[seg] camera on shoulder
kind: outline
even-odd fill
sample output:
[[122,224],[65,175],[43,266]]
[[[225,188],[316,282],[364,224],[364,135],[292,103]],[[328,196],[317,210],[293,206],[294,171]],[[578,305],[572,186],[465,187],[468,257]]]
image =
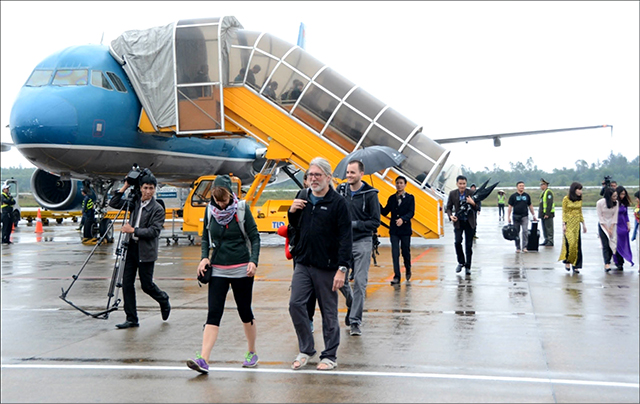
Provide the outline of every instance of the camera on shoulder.
[[134,162],[132,170],[126,175],[125,179],[128,184],[133,187],[139,187],[141,178],[146,175],[152,175],[151,171],[147,168],[141,168],[136,164]]

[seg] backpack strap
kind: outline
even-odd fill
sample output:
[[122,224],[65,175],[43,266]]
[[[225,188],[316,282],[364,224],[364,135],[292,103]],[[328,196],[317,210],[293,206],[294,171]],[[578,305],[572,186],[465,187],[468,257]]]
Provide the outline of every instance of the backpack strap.
[[239,227],[245,240],[249,252],[251,255],[252,249],[251,242],[248,237],[246,233],[245,226],[246,204],[246,200],[240,200],[237,207],[236,216],[238,220]]

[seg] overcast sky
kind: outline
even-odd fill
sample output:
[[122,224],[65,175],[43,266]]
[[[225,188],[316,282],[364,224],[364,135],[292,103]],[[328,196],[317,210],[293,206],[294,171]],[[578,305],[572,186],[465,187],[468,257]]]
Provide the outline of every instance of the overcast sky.
[[[306,48],[308,52],[424,128],[423,132],[433,139],[607,124],[615,126],[612,137],[609,129],[602,129],[503,139],[501,147],[495,148],[490,141],[445,145],[451,152],[450,161],[477,170],[496,165],[509,170],[509,162],[524,161],[530,156],[542,170],[574,166],[576,160],[583,159],[590,163],[607,158],[610,152],[621,153],[631,160],[639,154],[639,76],[639,2],[326,2],[92,2],[2,2],[1,6],[1,121],[3,142],[12,142],[8,128],[11,107],[21,87],[37,64],[51,54],[68,46],[100,42],[103,32],[105,45],[127,30],[162,26],[179,19],[234,15],[247,30],[268,32],[295,45],[300,22],[306,25]],[[32,165],[16,151],[2,153],[2,167]]]

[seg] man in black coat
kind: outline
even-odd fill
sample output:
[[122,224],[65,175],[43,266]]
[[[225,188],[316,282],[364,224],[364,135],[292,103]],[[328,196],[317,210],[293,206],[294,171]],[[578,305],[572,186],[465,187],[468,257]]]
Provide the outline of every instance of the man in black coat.
[[[121,231],[129,236],[122,286],[126,321],[115,326],[120,329],[124,329],[139,326],[136,304],[135,281],[137,271],[139,274],[142,290],[159,303],[163,320],[168,320],[171,308],[168,293],[161,291],[153,281],[154,264],[158,255],[158,239],[165,220],[165,210],[154,198],[157,182],[156,178],[151,173],[143,175],[140,179],[140,190],[141,196],[133,201],[130,210],[131,214],[129,222],[123,225]],[[124,185],[115,194],[108,204],[115,209],[121,209],[124,205],[123,194],[131,186],[125,179]]]
[[352,228],[350,215],[346,200],[331,187],[331,166],[326,159],[319,157],[311,161],[307,172],[311,191],[302,190],[295,198],[288,213],[289,223],[296,228],[295,244],[291,252],[294,258],[295,266],[291,287],[289,311],[298,338],[299,354],[290,366],[295,370],[301,369],[316,352],[307,311],[307,301],[314,290],[321,310],[325,348],[321,353],[317,370],[333,370],[337,365],[337,351],[340,340],[340,330],[338,316],[338,290],[343,287],[348,267],[351,261],[352,251]]
[[400,250],[401,248],[406,274],[406,280],[409,281],[411,277],[411,266],[410,243],[412,233],[411,220],[415,212],[415,199],[413,195],[409,194],[405,191],[406,183],[406,178],[402,176],[398,176],[395,182],[397,192],[389,197],[386,206],[381,208],[381,214],[385,216],[391,212],[390,223],[390,240],[392,248],[392,255],[394,271],[394,277],[390,285],[396,285],[400,283],[401,278],[399,260]]
[[[466,275],[470,274],[471,268],[473,239],[476,227],[476,212],[480,206],[476,204],[471,197],[474,192],[466,187],[467,183],[467,178],[460,174],[456,179],[457,189],[451,191],[448,197],[446,208],[446,212],[449,218],[453,223],[454,227],[455,241],[455,246],[458,264],[456,268],[456,273],[460,273],[464,266]],[[464,233],[465,247],[464,252],[462,246],[462,239]]]

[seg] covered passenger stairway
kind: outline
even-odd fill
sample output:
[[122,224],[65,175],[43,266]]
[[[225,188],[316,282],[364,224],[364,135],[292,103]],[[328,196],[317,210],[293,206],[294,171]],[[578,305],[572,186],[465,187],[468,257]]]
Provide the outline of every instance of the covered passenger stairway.
[[[390,195],[395,194],[395,178],[401,174],[408,179],[406,190],[416,197],[416,208],[413,224],[415,235],[427,238],[438,238],[444,235],[443,216],[443,194],[431,186],[438,181],[449,152],[421,132],[422,128],[316,59],[303,49],[265,33],[245,30],[233,16],[194,20],[182,20],[168,26],[155,28],[149,35],[155,53],[143,49],[149,56],[149,64],[136,67],[141,39],[141,32],[122,36],[111,43],[112,56],[121,59],[144,108],[141,115],[140,130],[151,133],[171,132],[178,136],[251,136],[267,148],[266,161],[247,195],[247,200],[254,205],[268,180],[278,169],[290,164],[305,171],[310,161],[319,156],[326,158],[334,168],[349,153],[360,148],[375,145],[390,146],[408,157],[401,165],[366,177],[366,181],[379,190],[379,201],[384,205]],[[164,72],[150,71],[158,66],[173,66]],[[165,86],[149,85],[153,80],[163,81]],[[167,57],[167,63],[158,63],[159,54]],[[157,38],[165,38],[166,43],[157,43]],[[389,219],[383,217],[382,222],[388,226]],[[387,235],[382,226],[379,233]]]

